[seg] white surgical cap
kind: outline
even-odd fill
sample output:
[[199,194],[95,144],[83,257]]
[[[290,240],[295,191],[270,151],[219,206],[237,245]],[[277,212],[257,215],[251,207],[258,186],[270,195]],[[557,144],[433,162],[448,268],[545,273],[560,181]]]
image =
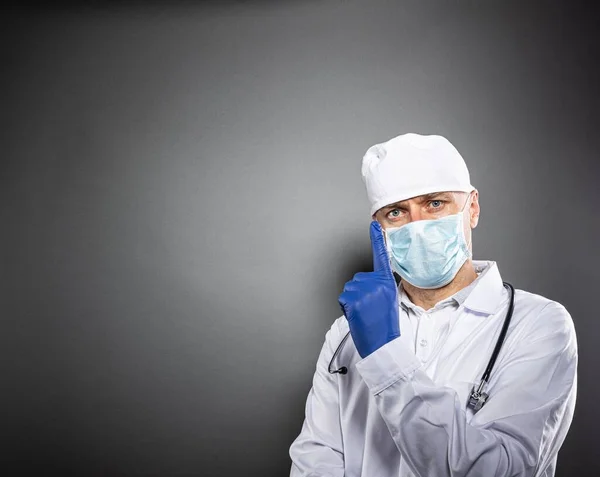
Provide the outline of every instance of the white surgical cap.
[[454,191],[471,192],[475,188],[471,185],[468,169],[462,157],[453,145],[444,137],[437,135],[423,135],[408,133],[391,139],[386,142],[371,146],[364,155],[362,165],[362,176],[366,186],[368,198],[371,205],[371,215],[384,206],[424,194],[446,191]]

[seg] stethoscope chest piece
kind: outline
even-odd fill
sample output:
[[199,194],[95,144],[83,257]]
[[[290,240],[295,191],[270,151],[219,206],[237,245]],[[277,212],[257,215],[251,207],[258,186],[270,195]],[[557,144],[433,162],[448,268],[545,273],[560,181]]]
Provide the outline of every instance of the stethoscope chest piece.
[[488,393],[482,392],[482,388],[486,381],[482,381],[476,390],[476,386],[473,386],[469,397],[468,406],[470,408],[475,412],[478,412],[484,405],[489,397]]

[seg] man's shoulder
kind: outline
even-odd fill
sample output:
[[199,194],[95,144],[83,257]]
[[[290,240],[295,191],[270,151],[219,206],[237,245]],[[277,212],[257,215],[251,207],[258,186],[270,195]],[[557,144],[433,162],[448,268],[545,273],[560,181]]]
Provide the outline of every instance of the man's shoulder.
[[335,319],[327,333],[330,339],[337,340],[343,337],[349,330],[349,326],[346,317],[343,315]]
[[575,329],[573,320],[569,312],[563,304],[539,294],[516,288],[515,293],[514,315],[519,316],[524,334],[530,339],[536,340],[551,335],[563,335],[564,341],[570,341],[575,339]]
[[553,300],[542,295],[524,290],[515,288],[515,307],[521,307],[523,311],[528,313],[532,312],[536,314],[543,313],[550,313],[570,316],[570,315],[565,306],[561,303],[555,300]]

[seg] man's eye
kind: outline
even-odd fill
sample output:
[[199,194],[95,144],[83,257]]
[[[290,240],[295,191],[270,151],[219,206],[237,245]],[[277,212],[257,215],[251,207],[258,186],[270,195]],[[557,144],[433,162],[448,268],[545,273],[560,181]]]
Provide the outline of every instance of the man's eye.
[[394,209],[388,213],[388,216],[392,218],[396,218],[400,216],[400,210],[398,209]]
[[440,208],[442,206],[443,202],[444,201],[438,200],[434,200],[429,203],[434,207],[432,208]]

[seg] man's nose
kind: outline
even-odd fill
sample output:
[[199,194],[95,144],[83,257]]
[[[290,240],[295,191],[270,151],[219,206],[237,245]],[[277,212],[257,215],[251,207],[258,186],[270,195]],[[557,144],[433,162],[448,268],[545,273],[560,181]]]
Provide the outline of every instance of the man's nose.
[[422,220],[426,219],[422,213],[421,207],[420,206],[415,204],[416,205],[410,205],[409,208],[409,222],[415,221]]

